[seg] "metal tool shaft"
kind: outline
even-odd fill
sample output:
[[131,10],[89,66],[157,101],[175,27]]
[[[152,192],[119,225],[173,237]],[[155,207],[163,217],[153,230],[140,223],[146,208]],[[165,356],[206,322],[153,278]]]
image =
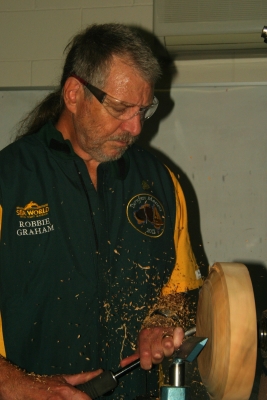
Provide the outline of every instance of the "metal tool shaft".
[[117,379],[125,375],[130,372],[137,367],[141,366],[140,365],[140,360],[138,357],[138,359],[127,365],[119,370],[115,373],[114,372],[114,377]]

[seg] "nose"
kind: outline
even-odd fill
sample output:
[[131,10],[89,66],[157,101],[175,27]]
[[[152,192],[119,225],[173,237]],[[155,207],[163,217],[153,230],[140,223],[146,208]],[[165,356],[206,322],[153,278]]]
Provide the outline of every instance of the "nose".
[[131,118],[131,119],[123,121],[123,122],[121,125],[122,128],[129,132],[132,136],[136,136],[140,134],[141,130],[142,130],[143,122],[139,113],[135,115]]

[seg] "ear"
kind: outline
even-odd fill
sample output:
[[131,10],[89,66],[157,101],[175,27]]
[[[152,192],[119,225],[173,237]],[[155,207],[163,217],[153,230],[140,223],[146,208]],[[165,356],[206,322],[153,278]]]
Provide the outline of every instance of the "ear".
[[69,77],[66,81],[64,86],[63,93],[64,100],[66,108],[72,113],[76,113],[77,106],[80,100],[84,98],[84,93],[82,85],[78,80],[73,77]]

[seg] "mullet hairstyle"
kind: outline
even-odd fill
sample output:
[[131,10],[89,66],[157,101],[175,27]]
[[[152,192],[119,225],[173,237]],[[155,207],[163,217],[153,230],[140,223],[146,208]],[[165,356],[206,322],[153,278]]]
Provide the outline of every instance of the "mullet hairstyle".
[[[65,83],[73,72],[96,87],[103,88],[111,68],[113,56],[117,56],[136,69],[142,78],[153,86],[161,74],[159,63],[146,43],[134,30],[124,25],[111,23],[101,25],[93,24],[73,38],[66,47],[64,52],[67,53],[62,75],[59,87],[53,92],[47,95],[20,123],[16,140],[23,136],[30,135],[37,132],[44,124],[50,120],[55,124],[58,120],[64,108],[64,102],[62,94]],[[92,96],[87,89],[85,92],[88,97]]]

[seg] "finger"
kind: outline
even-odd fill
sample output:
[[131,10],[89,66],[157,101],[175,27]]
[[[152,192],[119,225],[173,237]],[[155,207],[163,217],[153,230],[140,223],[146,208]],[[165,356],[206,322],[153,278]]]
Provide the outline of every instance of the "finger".
[[177,350],[181,345],[184,338],[184,330],[180,327],[175,327],[173,331],[173,339],[174,349]]
[[148,328],[141,331],[139,335],[138,345],[138,349],[140,358],[140,364],[142,368],[149,371],[152,367],[153,362],[155,362],[154,358],[160,357],[160,354],[158,354],[158,350],[161,346],[158,340],[159,336],[161,339],[161,328]]
[[94,371],[71,375],[65,375],[63,376],[67,383],[68,383],[74,386],[85,383],[90,380],[102,373],[104,371],[101,369],[99,369]]
[[139,350],[140,354],[141,366],[145,369],[150,369],[152,364],[157,364],[163,361],[165,355],[170,356],[174,349],[173,340],[172,338],[173,328],[159,327],[145,331],[144,329],[143,334],[144,337],[141,342],[142,337],[140,334],[140,343]]
[[139,354],[135,353],[133,354],[123,359],[122,359],[120,363],[121,367],[123,367],[138,359],[139,358]]
[[174,351],[174,342],[173,338],[174,334],[174,330],[173,329],[169,329],[165,331],[163,331],[161,343],[162,344],[163,352],[165,357],[168,357],[172,355]]

